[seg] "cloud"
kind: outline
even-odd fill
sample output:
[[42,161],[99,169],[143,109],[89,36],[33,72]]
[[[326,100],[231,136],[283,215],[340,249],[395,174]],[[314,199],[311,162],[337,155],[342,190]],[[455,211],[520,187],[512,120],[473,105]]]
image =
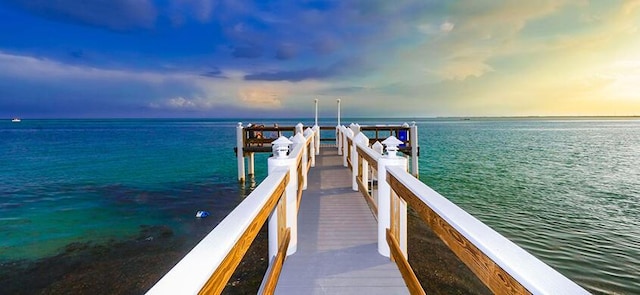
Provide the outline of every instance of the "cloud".
[[251,74],[245,76],[245,80],[276,81],[287,81],[296,82],[305,80],[310,79],[322,79],[330,77],[334,74],[332,69],[328,69],[308,68],[310,69],[294,70],[288,71],[266,72]]
[[440,31],[446,33],[450,32],[454,29],[455,25],[454,23],[447,21],[446,21],[440,25]]
[[282,106],[282,102],[279,98],[287,93],[282,90],[272,87],[247,87],[239,90],[238,95],[245,106],[252,108],[267,108],[265,109],[279,108]]
[[333,78],[343,75],[364,71],[370,67],[365,62],[359,59],[352,59],[350,60],[345,60],[331,64],[327,67],[320,68],[322,67],[307,68],[296,70],[287,70],[263,72],[248,74],[243,79],[250,81],[254,80],[265,81],[284,81],[297,82],[307,80],[319,80]]
[[70,0],[58,0],[54,1],[44,0],[9,0],[10,3],[25,10],[48,19],[57,21],[101,27],[117,31],[125,31],[133,29],[143,28],[148,29],[154,25],[157,15],[157,11],[155,5],[149,0],[138,0],[134,1],[124,0],[86,0],[82,1]]
[[181,108],[195,108],[197,105],[194,101],[186,99],[183,97],[175,97],[177,98],[173,98],[169,99],[168,104],[170,107]]
[[210,70],[202,73],[200,75],[204,77],[215,78],[221,78],[226,79],[227,77],[223,74],[221,70],[217,68],[214,68]]

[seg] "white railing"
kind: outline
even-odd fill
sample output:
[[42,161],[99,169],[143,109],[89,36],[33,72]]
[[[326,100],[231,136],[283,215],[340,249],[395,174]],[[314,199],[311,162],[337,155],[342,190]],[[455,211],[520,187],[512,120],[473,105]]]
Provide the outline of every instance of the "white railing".
[[338,136],[343,141],[341,155],[350,155],[354,174],[354,189],[359,189],[367,199],[367,193],[372,188],[364,178],[368,167],[378,170],[378,198],[369,197],[368,201],[377,208],[378,230],[378,249],[381,255],[389,256],[397,263],[410,290],[417,295],[424,293],[407,260],[406,247],[406,210],[407,204],[415,210],[425,222],[445,243],[476,275],[489,289],[498,294],[590,294],[581,287],[460,208],[407,172],[407,158],[395,156],[394,145],[387,146],[387,154],[381,155],[365,144],[368,140],[361,134],[352,134],[352,129],[341,126]]
[[[304,135],[300,132],[293,138],[293,142],[281,137],[286,144],[282,147],[274,143],[274,152],[278,147],[282,153],[269,158],[268,175],[252,192],[199,243],[159,281],[149,290],[146,294],[220,294],[257,234],[268,218],[269,222],[269,249],[270,265],[259,293],[271,293],[275,287],[282,264],[286,256],[295,253],[297,246],[297,211],[301,192],[304,188],[304,184],[310,164],[315,162],[315,145],[316,131],[307,128]],[[293,150],[288,146],[293,145]]]

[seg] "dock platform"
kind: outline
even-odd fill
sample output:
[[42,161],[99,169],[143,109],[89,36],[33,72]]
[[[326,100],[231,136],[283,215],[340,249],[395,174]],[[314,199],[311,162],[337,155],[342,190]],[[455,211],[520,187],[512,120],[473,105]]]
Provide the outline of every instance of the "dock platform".
[[334,148],[323,148],[316,160],[316,167],[309,172],[307,189],[303,195],[298,214],[298,245],[297,252],[286,259],[276,289],[277,294],[410,294],[396,265],[390,259],[379,254],[377,250],[377,223],[361,193],[352,190],[350,171],[342,166],[342,156],[338,156]]

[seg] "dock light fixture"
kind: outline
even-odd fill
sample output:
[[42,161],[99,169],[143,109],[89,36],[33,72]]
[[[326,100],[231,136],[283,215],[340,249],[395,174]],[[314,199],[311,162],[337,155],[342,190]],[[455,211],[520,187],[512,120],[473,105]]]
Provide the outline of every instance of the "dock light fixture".
[[280,136],[279,138],[272,142],[273,153],[276,158],[281,159],[287,158],[287,153],[289,152],[289,148],[292,143],[293,145],[293,142],[285,137],[284,136]]
[[396,154],[398,150],[398,146],[402,144],[403,142],[398,139],[394,136],[390,136],[381,143],[386,146],[387,157],[390,158],[396,158],[397,156]]

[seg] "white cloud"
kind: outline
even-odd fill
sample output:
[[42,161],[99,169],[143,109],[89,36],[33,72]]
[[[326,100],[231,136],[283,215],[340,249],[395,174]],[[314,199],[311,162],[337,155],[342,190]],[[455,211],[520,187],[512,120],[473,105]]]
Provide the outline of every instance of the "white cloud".
[[454,29],[455,25],[454,23],[447,21],[446,21],[440,25],[440,31],[444,33],[448,33],[452,31]]

